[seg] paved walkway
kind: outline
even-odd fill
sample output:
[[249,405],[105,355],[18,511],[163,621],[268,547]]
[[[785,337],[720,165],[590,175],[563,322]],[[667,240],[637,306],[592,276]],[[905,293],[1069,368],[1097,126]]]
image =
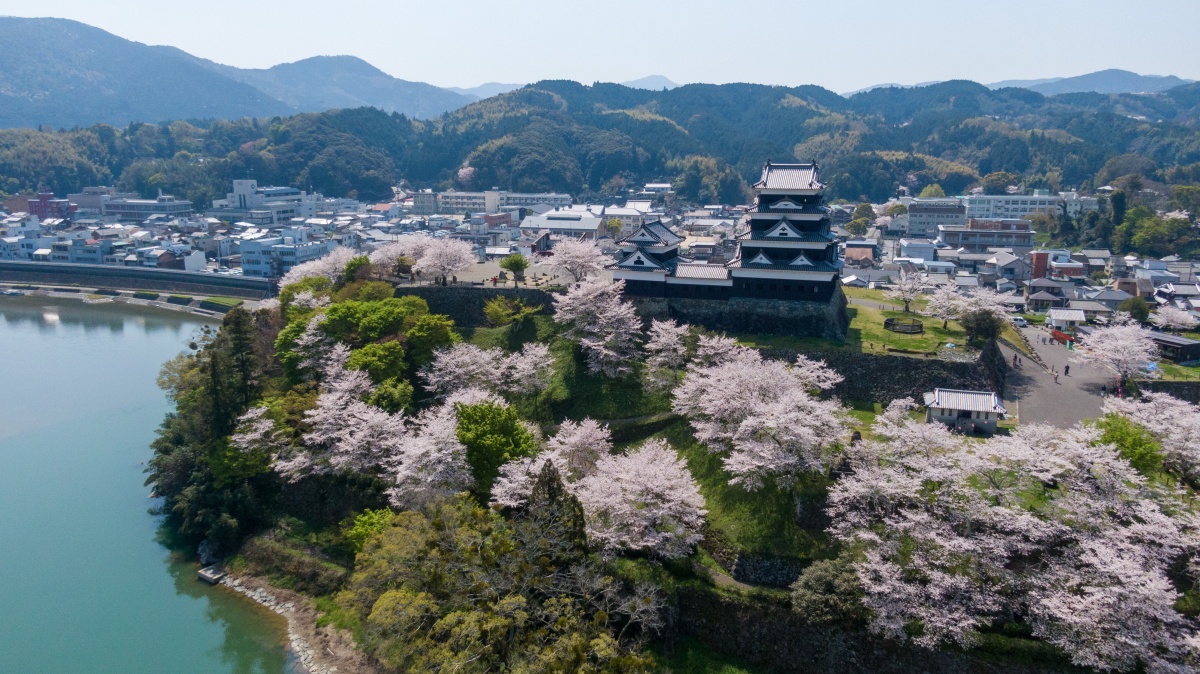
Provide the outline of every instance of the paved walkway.
[[[1059,373],[1059,380],[1056,384],[1053,374],[1025,357],[1022,367],[1011,368],[1014,351],[1001,343],[1000,347],[1010,367],[1004,399],[1010,415],[1015,415],[1021,424],[1044,423],[1063,428],[1070,427],[1083,420],[1100,416],[1102,403],[1101,386],[1112,387],[1115,380],[1111,373],[1092,366],[1071,362],[1072,351],[1052,340],[1043,345],[1041,339],[1050,337],[1048,331],[1035,327],[1027,327],[1020,330],[1049,369],[1052,367]],[[1068,364],[1070,368],[1070,376],[1062,375]]]

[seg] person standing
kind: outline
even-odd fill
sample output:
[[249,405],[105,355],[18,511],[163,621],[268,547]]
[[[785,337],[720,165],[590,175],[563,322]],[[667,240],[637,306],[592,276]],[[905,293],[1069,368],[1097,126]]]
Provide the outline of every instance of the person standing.
[[1054,380],[1056,384],[1059,384],[1059,377],[1058,373],[1054,373]]
[[1064,366],[1064,373],[1063,371],[1064,376],[1069,376],[1069,364]]

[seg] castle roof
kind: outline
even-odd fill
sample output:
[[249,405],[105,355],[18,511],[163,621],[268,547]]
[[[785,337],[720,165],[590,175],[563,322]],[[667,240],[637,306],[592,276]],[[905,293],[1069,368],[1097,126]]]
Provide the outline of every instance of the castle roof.
[[754,185],[754,189],[785,190],[821,190],[824,186],[819,180],[819,169],[815,163],[803,164],[773,164],[768,161],[763,170],[761,179]]

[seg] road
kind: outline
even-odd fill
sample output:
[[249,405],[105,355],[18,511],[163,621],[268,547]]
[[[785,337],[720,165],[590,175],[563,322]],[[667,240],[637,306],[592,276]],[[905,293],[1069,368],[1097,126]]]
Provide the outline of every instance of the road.
[[[1060,375],[1057,384],[1052,373],[1020,354],[1024,361],[1022,366],[1010,370],[1004,398],[1010,415],[1016,415],[1020,424],[1043,423],[1062,428],[1070,427],[1083,420],[1100,416],[1102,403],[1101,386],[1112,387],[1116,378],[1109,373],[1093,366],[1072,362],[1071,358],[1074,352],[1048,338],[1049,332],[1037,327],[1028,327],[1020,330],[1048,368],[1054,368]],[[1001,344],[1001,349],[1011,367],[1014,351]],[[1062,375],[1067,365],[1071,367],[1069,376]],[[1042,344],[1042,338],[1047,338],[1048,344]]]

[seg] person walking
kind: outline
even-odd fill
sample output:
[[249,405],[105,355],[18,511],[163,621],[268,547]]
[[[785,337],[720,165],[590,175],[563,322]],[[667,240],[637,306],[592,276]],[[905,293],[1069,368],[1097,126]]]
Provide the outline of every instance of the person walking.
[[1069,364],[1064,366],[1064,373],[1063,371],[1064,376],[1069,376],[1069,368],[1070,370]]
[[1102,385],[1101,394],[1102,398],[1108,397],[1107,396],[1107,386],[1103,384]]
[[1054,380],[1056,384],[1059,384],[1059,377],[1058,373],[1054,373]]

